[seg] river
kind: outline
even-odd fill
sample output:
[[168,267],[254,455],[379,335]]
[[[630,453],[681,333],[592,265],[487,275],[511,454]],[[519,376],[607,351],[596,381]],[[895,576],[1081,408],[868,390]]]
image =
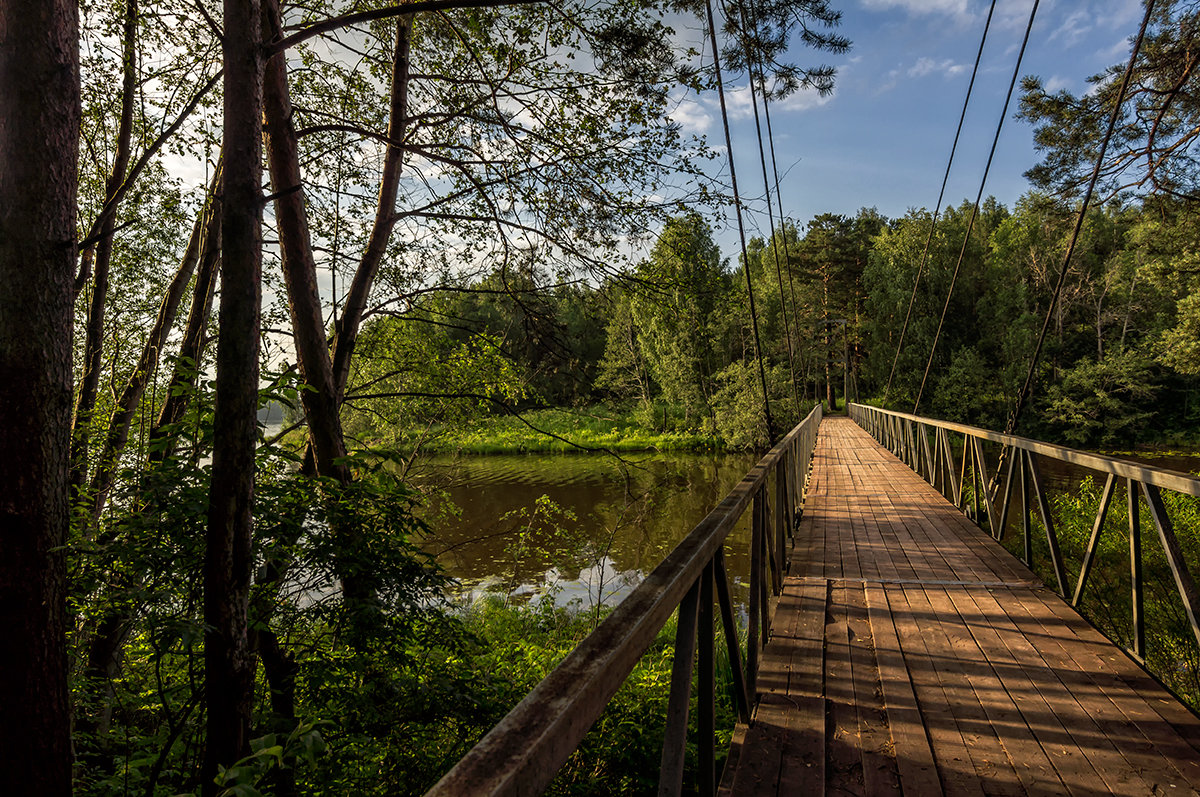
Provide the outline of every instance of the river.
[[[437,457],[427,460],[413,479],[431,494],[424,513],[430,531],[422,544],[460,584],[460,591],[468,597],[490,589],[517,597],[552,595],[560,606],[576,602],[585,607],[619,602],[744,476],[758,459],[752,454],[634,454],[621,459],[605,454],[582,453]],[[741,522],[726,547],[734,593],[743,593],[748,569],[748,520]]]

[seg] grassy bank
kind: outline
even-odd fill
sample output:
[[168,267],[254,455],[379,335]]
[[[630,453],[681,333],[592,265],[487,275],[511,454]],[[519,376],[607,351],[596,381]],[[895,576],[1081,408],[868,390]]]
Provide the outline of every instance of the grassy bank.
[[395,443],[408,449],[418,444],[425,450],[434,453],[496,454],[503,453],[565,452],[583,449],[605,449],[622,452],[645,451],[714,451],[726,449],[725,441],[716,434],[694,428],[669,407],[655,407],[650,413],[600,405],[577,409],[555,408],[532,410],[518,416],[494,416],[456,425],[433,425],[429,427],[403,429],[394,435]]

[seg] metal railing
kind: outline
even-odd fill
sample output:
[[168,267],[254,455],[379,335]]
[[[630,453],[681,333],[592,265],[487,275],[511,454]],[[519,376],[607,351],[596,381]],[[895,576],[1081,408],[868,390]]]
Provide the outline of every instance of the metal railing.
[[[794,519],[803,502],[821,411],[820,404],[767,453],[731,492],[687,535],[628,597],[427,793],[427,797],[461,797],[465,795],[535,795],[548,786],[678,607],[679,614],[660,774],[660,795],[681,793],[693,668],[698,669],[697,726],[700,767],[698,789],[701,794],[715,794],[715,643],[714,602],[719,608],[740,719],[748,722],[760,652],[768,634],[774,596],[781,594],[785,564],[785,539],[792,534]],[[744,670],[723,552],[725,540],[749,507],[751,514],[751,560],[748,634]]]
[[[1032,510],[1035,503],[1045,532],[1047,546],[1059,593],[1078,609],[1093,567],[1118,478],[1125,480],[1130,560],[1132,650],[1126,650],[1144,663],[1146,656],[1144,593],[1139,492],[1150,514],[1193,633],[1200,645],[1200,595],[1163,502],[1162,489],[1200,498],[1200,479],[1159,468],[969,426],[852,403],[850,417],[979,524],[985,511],[987,528],[998,541],[1003,541],[1018,491],[1023,539],[1023,561],[1033,568]],[[1071,594],[1052,513],[1038,463],[1041,456],[1107,475],[1091,532]],[[989,477],[983,446],[985,440],[1002,446],[998,469],[1006,471],[1001,488],[999,472]],[[961,458],[957,464],[950,434],[962,435]]]

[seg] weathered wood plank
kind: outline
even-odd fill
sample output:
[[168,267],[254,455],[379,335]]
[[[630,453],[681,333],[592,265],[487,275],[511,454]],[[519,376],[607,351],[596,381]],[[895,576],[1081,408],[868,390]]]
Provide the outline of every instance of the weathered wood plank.
[[894,755],[883,696],[882,678],[876,661],[875,644],[867,612],[864,585],[855,585],[846,589],[847,606],[846,610],[849,633],[849,645],[854,686],[854,705],[857,711],[858,731],[861,748],[862,781],[865,795],[901,795],[898,767]]

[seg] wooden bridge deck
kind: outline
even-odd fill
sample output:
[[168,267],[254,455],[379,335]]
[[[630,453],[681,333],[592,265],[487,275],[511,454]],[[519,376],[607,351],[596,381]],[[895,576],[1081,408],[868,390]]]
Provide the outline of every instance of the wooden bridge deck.
[[1033,794],[1200,794],[1200,721],[1004,550],[849,419],[827,418],[821,425],[811,489],[757,683],[758,703],[751,726],[737,728],[721,791],[725,794],[1006,795]]

